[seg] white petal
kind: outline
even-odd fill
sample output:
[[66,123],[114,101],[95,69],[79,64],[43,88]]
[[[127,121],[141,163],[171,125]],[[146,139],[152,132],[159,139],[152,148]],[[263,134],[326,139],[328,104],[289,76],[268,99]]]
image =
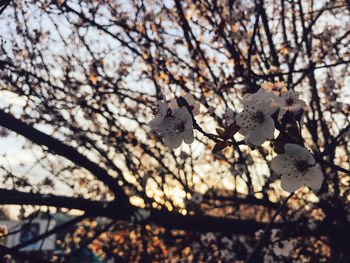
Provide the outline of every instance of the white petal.
[[159,102],[157,102],[158,106],[158,112],[153,120],[150,121],[149,124],[152,129],[156,129],[164,119],[166,117],[169,108],[167,103]]
[[297,105],[304,109],[307,107],[306,102],[300,99],[297,99],[296,102]]
[[278,243],[273,246],[273,251],[275,255],[279,257],[282,253],[283,252],[282,248],[280,248]]
[[183,97],[187,102],[189,105],[193,106],[195,103],[194,96],[193,98],[192,94],[188,93],[186,93]]
[[323,175],[321,170],[315,167],[311,167],[307,172],[304,177],[305,183],[308,187],[314,191],[318,191],[321,188],[323,180]]
[[250,114],[247,110],[244,110],[236,116],[236,123],[240,128],[239,133],[245,136],[246,135],[252,130],[255,129],[256,125],[256,123],[252,118]]
[[169,127],[169,123],[166,117],[165,119],[157,120],[153,120],[150,122],[149,123],[150,128],[154,130],[161,131],[159,132],[163,132]]
[[186,130],[187,129],[192,129],[193,123],[191,114],[188,111],[186,107],[182,107],[175,110],[173,115],[176,122],[182,122],[184,125]]
[[186,120],[190,118],[191,118],[191,116],[186,107],[182,106],[184,107],[178,108],[173,112],[173,116],[181,120]]
[[194,137],[192,129],[188,130],[185,130],[183,134],[183,138],[185,143],[188,144],[190,144],[194,141]]
[[285,153],[289,155],[295,157],[293,156],[298,156],[299,152],[303,149],[304,149],[304,148],[296,144],[287,143],[284,147]]
[[164,141],[165,144],[170,148],[175,149],[179,147],[181,145],[182,141],[182,137],[176,133],[175,132],[170,134],[165,134]]
[[245,106],[245,105],[250,103],[251,102],[253,98],[252,95],[254,95],[250,93],[246,93],[241,100],[242,105]]
[[252,94],[245,94],[242,99],[241,102],[244,107],[244,109],[249,111],[250,112],[256,112],[256,111],[261,109],[263,103],[266,97],[266,93],[265,91],[261,92],[259,92],[260,90],[256,93]]
[[289,156],[290,155],[284,154],[280,154],[282,155],[278,155],[271,160],[271,167],[275,172],[279,174],[290,173],[294,167],[294,159]]
[[248,134],[245,138],[245,143],[249,145],[250,144],[255,146],[259,146],[265,142],[267,138],[259,136],[260,135],[255,132],[252,132]]
[[169,107],[167,103],[165,102],[166,103],[162,102],[158,102],[159,111],[158,115],[159,114],[161,118],[164,118],[167,114]]
[[160,124],[160,120],[155,119],[149,122],[149,124],[150,128],[154,130],[156,130],[159,124]]
[[278,120],[281,120],[284,115],[285,115],[286,111],[285,109],[281,108],[279,110],[278,116]]
[[194,108],[192,110],[193,115],[198,115],[200,112],[200,104],[199,103],[195,103],[193,106]]
[[307,163],[311,165],[315,164],[315,160],[311,153],[306,149],[296,144],[292,144],[288,143],[284,146],[285,152],[285,153],[293,157],[297,160],[303,160],[307,161]]
[[235,114],[232,112],[233,113],[226,111],[226,122],[227,126],[229,126],[235,122]]
[[193,126],[192,116],[188,114],[188,115],[185,121],[184,126],[185,124],[185,129],[188,130],[190,130],[188,129],[192,130]]
[[303,182],[299,176],[295,175],[284,174],[281,178],[281,185],[282,189],[290,193],[295,191],[299,189],[303,184]]
[[227,107],[226,110],[225,115],[226,113],[226,117],[229,119],[232,119],[233,120],[235,116],[235,113],[231,108]]
[[178,107],[179,109],[176,99],[172,99],[171,101],[170,99],[169,105],[172,111],[175,111]]
[[254,145],[259,146],[266,141],[266,140],[271,139],[274,137],[274,129],[275,131],[274,123],[273,119],[269,116],[268,115],[264,115],[264,121],[260,124],[246,136],[246,142],[250,143]]
[[173,119],[174,118],[167,117],[166,118],[162,120],[162,121],[157,124],[156,129],[164,133],[174,132],[173,131],[172,125]]

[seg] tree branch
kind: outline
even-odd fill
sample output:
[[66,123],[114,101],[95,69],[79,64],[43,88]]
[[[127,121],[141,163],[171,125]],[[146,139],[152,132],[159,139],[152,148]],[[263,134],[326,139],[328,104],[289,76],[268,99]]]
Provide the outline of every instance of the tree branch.
[[[183,215],[176,212],[170,212],[165,209],[160,210],[156,209],[148,209],[151,213],[149,217],[138,223],[143,224],[154,224],[171,229],[180,229],[192,231],[213,232],[244,234],[249,235],[254,234],[257,230],[262,229],[266,226],[266,223],[249,220],[232,219],[228,218],[203,215]],[[99,216],[106,217],[117,220],[125,220],[129,214],[125,212],[122,207],[114,202],[103,202],[87,200],[82,198],[74,198],[61,196],[36,194],[32,193],[27,193],[14,190],[10,190],[0,189],[0,204],[35,205],[41,205],[74,209],[85,211],[86,216]],[[281,223],[276,223],[276,228],[281,227]],[[136,206],[132,209],[138,209]]]
[[1,0],[0,3],[0,15],[1,15],[9,4],[10,4],[11,0]]
[[97,178],[110,188],[110,189],[115,195],[117,199],[116,201],[124,206],[125,209],[130,209],[128,198],[124,192],[119,186],[116,179],[109,175],[107,171],[102,168],[97,164],[93,162],[86,157],[80,153],[74,148],[65,144],[57,139],[54,138],[38,130],[31,126],[0,109],[0,125],[9,129],[21,135],[35,143],[39,145],[46,146],[52,152],[59,155],[63,156],[77,165],[83,167],[89,171]]

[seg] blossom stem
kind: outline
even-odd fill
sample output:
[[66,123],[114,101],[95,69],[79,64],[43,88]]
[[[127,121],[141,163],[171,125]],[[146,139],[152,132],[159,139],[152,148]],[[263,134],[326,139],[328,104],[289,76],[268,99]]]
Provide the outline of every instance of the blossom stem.
[[276,211],[272,218],[268,224],[265,228],[263,233],[253,250],[247,258],[245,262],[246,263],[254,262],[253,261],[255,255],[259,250],[262,246],[263,243],[270,232],[270,231],[277,216],[281,211],[287,203],[290,198],[294,195],[294,192],[293,192],[289,194],[289,195],[283,202]]
[[193,128],[197,130],[205,136],[210,139],[216,142],[217,142],[221,141],[219,140],[218,139],[214,134],[210,134],[204,131],[199,125],[194,118],[192,114],[191,113],[193,122]]
[[321,163],[332,168],[336,170],[347,174],[350,175],[350,170],[348,170],[335,164],[324,160],[320,158],[317,158],[318,157],[316,156],[315,156],[316,158],[315,159],[320,163]]

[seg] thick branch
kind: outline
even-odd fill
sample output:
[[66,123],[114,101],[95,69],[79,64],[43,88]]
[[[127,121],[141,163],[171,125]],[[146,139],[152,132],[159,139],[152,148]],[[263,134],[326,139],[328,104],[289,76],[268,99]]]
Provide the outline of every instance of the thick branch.
[[[179,229],[191,231],[208,232],[219,232],[227,234],[233,234],[252,235],[257,231],[266,227],[267,223],[257,221],[250,219],[236,219],[203,215],[183,215],[176,212],[170,212],[165,209],[161,210],[155,209],[149,209],[151,215],[143,221],[136,223],[143,224],[152,224],[171,229]],[[58,207],[62,207],[84,211],[87,217],[96,217],[100,216],[118,220],[128,220],[128,213],[124,210],[122,206],[114,202],[106,202],[92,201],[81,198],[74,198],[61,196],[37,194],[20,192],[15,190],[10,190],[0,189],[0,204],[36,205],[44,205]],[[285,222],[283,223],[274,223],[273,227],[276,228],[286,227],[291,230],[290,235],[294,237],[299,236],[305,236],[327,234],[329,226],[320,227],[317,231],[311,231],[295,222]],[[136,210],[138,207],[132,207]]]
[[117,181],[111,176],[102,168],[97,164],[93,162],[86,157],[80,153],[74,148],[65,144],[58,140],[40,131],[20,120],[14,117],[10,114],[5,112],[4,110],[0,109],[0,125],[5,127],[25,137],[38,145],[42,145],[48,147],[49,150],[54,153],[63,156],[77,165],[82,167],[86,169],[92,173],[96,178],[100,180],[110,188],[112,192],[116,195],[117,202],[121,204],[126,208],[130,207],[128,200],[128,198],[123,191],[118,185]]
[[[90,215],[111,216],[106,213],[109,202],[94,201],[82,198],[78,198],[46,194],[29,193],[21,192],[16,190],[12,190],[0,189],[0,204],[30,205],[49,206],[61,208],[76,209],[81,210],[86,212]],[[118,213],[118,219],[127,218],[128,214],[123,212],[125,211],[121,209]]]
[[[181,229],[193,231],[210,232],[217,232],[243,234],[253,234],[258,230],[264,228],[266,224],[254,221],[255,220],[240,220],[217,217],[198,215],[190,215],[184,216],[175,212],[170,212],[164,209],[163,210],[151,209],[151,216],[140,224],[154,224],[165,227],[169,229]],[[87,216],[102,216],[118,220],[123,219],[127,219],[128,213],[126,213],[121,206],[113,202],[105,202],[93,201],[81,198],[76,198],[52,195],[28,193],[12,190],[0,189],[0,204],[36,205],[41,205],[74,209],[85,211]]]

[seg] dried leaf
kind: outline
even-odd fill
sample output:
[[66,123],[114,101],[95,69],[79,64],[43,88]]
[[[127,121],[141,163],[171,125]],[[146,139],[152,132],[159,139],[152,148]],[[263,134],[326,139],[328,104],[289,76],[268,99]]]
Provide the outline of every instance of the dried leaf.
[[220,141],[218,142],[217,142],[212,151],[213,154],[215,154],[220,151],[224,149],[226,147],[230,145],[230,143],[225,141]]
[[224,138],[225,131],[223,129],[217,128],[216,127],[216,131],[219,136],[223,138]]
[[232,123],[226,130],[224,134],[224,138],[227,139],[232,138],[232,136],[234,136],[240,129],[240,127],[235,124],[237,123]]

